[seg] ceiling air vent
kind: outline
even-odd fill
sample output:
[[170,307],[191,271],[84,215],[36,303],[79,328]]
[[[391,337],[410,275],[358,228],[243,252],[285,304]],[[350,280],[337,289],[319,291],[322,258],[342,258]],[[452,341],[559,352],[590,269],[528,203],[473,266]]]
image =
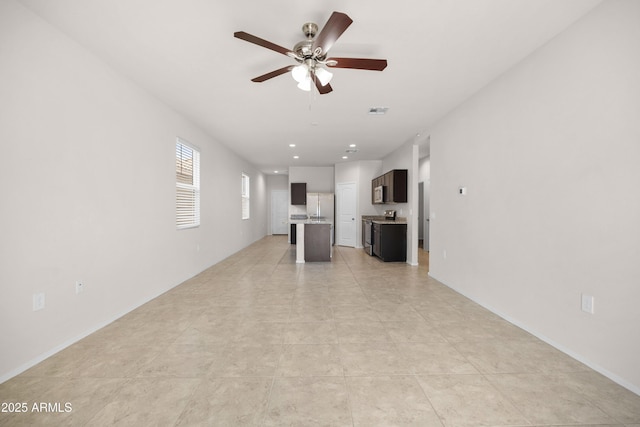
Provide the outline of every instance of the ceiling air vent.
[[373,115],[385,115],[389,108],[387,107],[372,107],[368,110],[368,114]]

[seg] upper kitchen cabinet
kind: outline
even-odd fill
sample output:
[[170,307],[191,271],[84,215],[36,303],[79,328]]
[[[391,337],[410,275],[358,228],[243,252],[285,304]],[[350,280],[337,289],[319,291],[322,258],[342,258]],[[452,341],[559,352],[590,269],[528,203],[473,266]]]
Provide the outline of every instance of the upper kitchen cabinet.
[[[407,169],[394,169],[372,180],[372,203],[376,204],[395,203],[405,203],[408,201],[407,197],[408,193],[407,189],[408,171]],[[374,189],[379,186],[383,186],[383,202],[376,201],[374,193]]]
[[397,170],[392,170],[384,175],[385,185],[387,191],[384,198],[385,203],[407,203],[408,199],[407,183],[408,179],[408,170],[404,169],[399,169]]
[[306,205],[307,201],[306,183],[291,183],[291,205]]

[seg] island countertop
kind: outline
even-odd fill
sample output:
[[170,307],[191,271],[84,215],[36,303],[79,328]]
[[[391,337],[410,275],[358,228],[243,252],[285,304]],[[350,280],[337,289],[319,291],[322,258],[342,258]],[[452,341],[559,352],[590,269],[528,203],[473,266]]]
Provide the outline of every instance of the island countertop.
[[331,221],[325,220],[305,219],[292,219],[288,222],[291,224],[327,224],[331,225],[334,223]]

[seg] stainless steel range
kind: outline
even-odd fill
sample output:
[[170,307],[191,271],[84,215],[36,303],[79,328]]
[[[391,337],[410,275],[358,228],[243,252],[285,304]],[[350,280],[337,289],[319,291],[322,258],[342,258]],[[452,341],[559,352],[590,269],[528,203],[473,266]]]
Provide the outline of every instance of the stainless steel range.
[[364,251],[370,255],[373,255],[373,239],[372,241],[373,233],[372,231],[373,225],[372,219],[363,219],[363,225],[362,236]]
[[394,210],[385,210],[384,213],[385,220],[390,221],[395,221],[396,219],[396,211]]
[[397,219],[395,210],[385,210],[382,216],[373,216],[363,217],[362,222],[362,242],[365,252],[370,255],[374,255],[374,248],[376,236],[374,232],[374,221],[378,223],[384,223],[395,222]]

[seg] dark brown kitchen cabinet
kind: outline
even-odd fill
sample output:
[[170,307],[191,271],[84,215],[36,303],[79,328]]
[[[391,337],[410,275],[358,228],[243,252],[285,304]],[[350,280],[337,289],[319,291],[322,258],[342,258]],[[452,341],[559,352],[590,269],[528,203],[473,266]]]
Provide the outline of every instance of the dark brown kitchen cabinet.
[[392,171],[389,171],[382,176],[383,182],[385,186],[388,186],[392,185],[393,181]]
[[400,170],[393,170],[385,174],[385,184],[388,190],[385,196],[385,202],[390,203],[404,203],[408,202],[407,193],[408,170],[404,169]]
[[307,195],[306,187],[306,183],[291,183],[291,205],[306,205],[306,193]]
[[304,235],[304,258],[306,262],[331,262],[331,224],[317,224],[305,224]]
[[374,203],[374,188],[380,186],[384,186],[383,199],[383,203],[407,203],[408,199],[407,183],[408,181],[408,170],[404,169],[394,169],[381,176],[377,177],[372,180],[372,203]]
[[406,249],[407,241],[406,236],[407,224],[381,224],[374,222],[372,231],[373,249],[373,254],[377,256],[385,262],[406,262]]

